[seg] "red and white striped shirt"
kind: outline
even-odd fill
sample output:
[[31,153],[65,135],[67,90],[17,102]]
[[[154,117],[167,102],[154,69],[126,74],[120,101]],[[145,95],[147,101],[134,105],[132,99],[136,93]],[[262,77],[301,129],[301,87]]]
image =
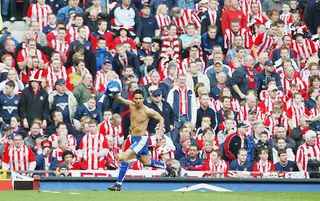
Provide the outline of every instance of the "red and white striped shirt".
[[187,101],[188,97],[187,95],[187,91],[186,87],[185,89],[182,89],[178,88],[178,91],[180,95],[179,94],[180,102],[180,115],[187,115],[188,113],[188,105]]
[[312,108],[309,112],[312,117],[314,117],[320,114],[320,109],[317,107],[313,107],[315,108]]
[[[209,98],[209,108],[213,109],[215,112],[217,111],[216,106],[216,102],[214,98],[210,97]],[[200,101],[200,97],[197,97],[196,100],[197,109],[199,109],[201,105]]]
[[255,106],[252,108],[249,107],[248,104],[244,104],[246,105],[241,106],[239,114],[239,119],[243,121],[246,121],[248,117],[248,113],[250,109],[252,109],[256,111],[258,115],[259,115],[261,111],[260,112],[260,107],[256,106]]
[[217,17],[217,11],[216,10],[212,11],[211,9],[208,9],[208,15],[210,20],[210,24],[212,25],[216,25]]
[[[192,60],[191,57],[190,57],[183,59],[181,66],[181,68],[182,74],[186,74],[188,69],[191,62],[195,62],[195,60]],[[205,68],[205,63],[206,62],[202,61],[202,72],[204,72]],[[199,58],[202,60],[200,56]]]
[[112,147],[114,148],[110,148],[108,153],[106,157],[105,158],[106,162],[106,166],[111,166],[117,169],[119,169],[119,165],[117,160],[117,156],[118,154],[122,154],[122,152],[121,148],[117,147]]
[[274,164],[270,161],[269,160],[265,161],[265,162],[260,159],[260,160],[255,163],[254,162],[253,171],[258,172],[264,173],[274,171],[275,169]]
[[150,77],[147,75],[143,77],[140,79],[141,86],[142,85],[144,86],[152,82]]
[[251,40],[251,36],[249,32],[244,28],[241,28],[238,33],[234,33],[231,29],[227,29],[225,32],[224,37],[224,47],[229,48],[227,49],[232,49],[234,46],[234,37],[237,36],[241,36],[243,40],[243,44],[245,48],[250,48],[252,43]]
[[284,21],[284,31],[287,33],[291,32],[290,31],[290,25],[291,25],[293,21],[292,20],[292,12],[291,14],[290,12],[286,14],[284,13],[281,14],[280,17],[281,20]]
[[200,19],[197,15],[196,12],[190,9],[185,9],[184,8],[182,17],[180,18],[173,17],[172,21],[177,27],[177,31],[178,35],[184,34],[186,33],[186,29],[187,25],[191,23],[195,24],[197,30],[198,29],[201,27],[201,23]]
[[309,39],[304,39],[301,45],[297,41],[293,40],[293,48],[295,52],[295,57],[298,58],[307,60],[311,57],[316,53],[317,53],[317,48],[316,50],[315,45],[313,41]]
[[[4,152],[3,161],[10,170],[32,170],[29,168],[31,168],[30,164],[35,162],[35,156],[33,152],[30,147],[26,146],[27,145],[22,145],[20,149],[17,149],[17,147],[13,146],[9,148]],[[33,168],[35,167],[35,163],[34,166]]]
[[218,172],[211,175],[209,176],[213,177],[218,178],[224,178],[227,173],[229,169],[229,166],[227,162],[221,159],[218,163],[213,163],[211,159],[208,159],[205,163],[202,170],[205,171],[207,171]]
[[112,123],[108,120],[106,121],[104,121],[100,126],[100,133],[106,136],[106,135],[110,135],[114,137],[115,137],[115,147],[120,147],[124,140],[124,132],[122,124],[118,125],[112,125]]
[[97,72],[95,82],[95,86],[96,90],[100,93],[104,92],[108,84],[107,75],[107,73],[102,70],[104,69],[101,69],[101,70]]
[[[205,142],[204,134],[202,133],[198,135],[198,137],[197,135],[195,139],[197,143],[199,148],[197,149],[202,150],[204,147],[204,140]],[[212,140],[213,144],[215,147],[219,147],[219,144],[217,136],[214,136]],[[213,129],[212,131],[214,132]]]
[[173,58],[179,58],[180,51],[180,47],[179,40],[178,36],[176,36],[172,38],[168,36],[169,37],[165,37],[162,41],[161,56],[164,57],[165,57],[167,51],[167,47],[172,47],[173,49],[174,53],[172,57]]
[[291,90],[292,83],[293,84],[295,84],[297,86],[299,90],[304,90],[306,89],[306,85],[299,77],[295,76],[294,77],[292,80],[288,80],[286,76],[283,76],[285,77],[281,79],[283,87],[284,95],[287,96],[289,91]]
[[259,8],[259,12],[260,14],[262,10],[261,7],[261,1],[259,0],[239,0],[239,5],[241,10],[243,11],[244,15],[248,15],[248,13],[251,13],[251,4],[255,3],[258,4]]
[[46,76],[47,82],[49,89],[50,92],[53,91],[55,84],[55,82],[59,79],[64,78],[62,79],[67,80],[68,76],[67,75],[66,69],[65,67],[61,65],[59,73],[55,73],[52,66],[50,66],[46,68],[44,73]]
[[298,148],[296,158],[296,163],[302,163],[303,165],[302,167],[305,172],[307,169],[307,164],[309,159],[315,159],[320,160],[320,147],[319,143],[318,145],[311,146],[306,143],[305,143]]
[[79,156],[82,156],[83,153],[82,162],[82,168],[92,170],[96,170],[100,168],[104,168],[105,161],[104,156],[100,156],[100,154],[103,150],[108,148],[108,144],[107,140],[101,133],[93,135],[91,134],[86,134],[82,139],[79,146],[78,152],[80,153]]
[[256,37],[253,44],[257,47],[257,55],[260,56],[260,54],[266,52],[270,53],[271,50],[276,47],[277,42],[276,44],[276,39],[269,36],[265,33],[261,33],[256,36]]
[[[234,98],[232,98],[231,101],[230,105],[231,109],[232,110],[236,112],[240,112],[241,110],[240,104],[238,100]],[[216,108],[218,112],[221,108],[222,110],[222,104],[221,100],[217,100],[216,103]]]
[[169,26],[171,24],[171,20],[170,16],[166,15],[164,16],[160,14],[159,15],[155,15],[155,17],[158,23],[160,29],[162,29],[162,27],[167,26]]
[[[72,135],[68,134],[67,133],[66,138],[68,142],[68,147],[72,147],[72,149],[75,149],[77,145],[77,143],[75,137]],[[58,133],[52,135],[47,139],[53,143],[51,144],[58,144],[58,141],[60,137]]]
[[[29,52],[27,48],[23,48],[25,49],[20,50],[17,57],[17,61],[18,63],[21,62],[25,61],[29,54]],[[43,60],[45,65],[47,62],[48,64],[48,61],[46,57],[43,52],[37,49],[36,50],[35,56],[37,56],[39,60]]]
[[281,97],[277,96],[274,100],[269,97],[266,98],[260,102],[260,108],[262,113],[267,114],[271,114],[273,109],[274,109],[275,102],[280,101],[282,101],[283,97]]
[[[152,152],[152,158],[155,160],[160,160],[159,155],[163,154],[164,153],[160,153],[159,150],[158,152],[159,148],[162,149],[158,146],[154,146]],[[170,150],[169,155],[170,153],[170,159],[174,159],[175,155],[175,151],[174,150]]]
[[[79,35],[77,29],[79,28],[77,27],[71,27],[67,30],[67,34],[69,41],[70,45],[73,41],[77,40]],[[84,39],[88,40],[90,34],[90,30],[89,30],[88,26],[84,26],[86,30],[86,38]]]
[[[161,57],[158,67],[158,71],[160,74],[160,78],[164,79],[165,78],[168,76],[168,65],[171,60],[172,62],[172,59],[167,57],[163,57],[162,59]],[[177,74],[182,74],[182,69],[181,71],[180,64],[179,66],[176,71],[177,71]],[[175,59],[175,61],[179,64],[182,62],[178,59]]]
[[291,106],[291,107],[288,108],[286,112],[288,119],[290,119],[292,121],[293,127],[291,128],[295,128],[295,127],[299,126],[299,121],[302,116],[305,115],[306,110],[305,106],[299,106],[299,107],[294,105],[293,103]]
[[270,137],[273,137],[274,133],[274,126],[279,124],[279,120],[274,117],[271,115],[265,115],[264,120],[264,126],[270,131],[271,135]]
[[41,5],[38,3],[34,4],[31,4],[28,9],[26,16],[26,17],[31,19],[31,21],[37,21],[39,24],[40,30],[41,32],[44,26],[48,25],[48,15],[53,12],[52,11],[51,7],[48,5],[47,4]]
[[61,52],[65,54],[67,54],[67,53],[69,49],[69,45],[67,41],[62,41],[55,39],[57,40],[51,40],[48,44],[48,46],[52,47],[55,50]]

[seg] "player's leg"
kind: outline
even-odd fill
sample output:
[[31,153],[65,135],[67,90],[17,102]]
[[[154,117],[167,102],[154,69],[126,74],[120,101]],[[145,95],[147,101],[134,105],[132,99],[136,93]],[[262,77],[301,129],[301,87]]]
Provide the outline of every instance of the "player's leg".
[[112,186],[108,188],[108,190],[113,191],[121,191],[121,186],[130,164],[129,163],[129,162],[143,146],[146,143],[143,141],[141,141],[141,137],[132,137],[131,135],[131,142],[133,143],[128,150],[124,152],[122,156],[122,160],[120,169],[117,181],[117,183]]
[[120,185],[121,185],[124,179],[126,173],[128,169],[130,164],[129,163],[130,160],[135,156],[135,152],[133,150],[129,149],[127,150],[123,153],[122,159],[121,166],[118,177],[117,183]]
[[150,155],[141,155],[141,157],[139,157],[139,159],[143,164],[144,166],[148,166],[157,168],[166,169],[166,164],[156,160],[152,159]]
[[157,168],[166,169],[167,173],[168,171],[169,176],[174,177],[176,176],[176,174],[174,170],[171,166],[170,164],[165,163],[152,159],[150,155],[141,155],[139,158],[139,159],[143,164],[144,166],[148,166]]

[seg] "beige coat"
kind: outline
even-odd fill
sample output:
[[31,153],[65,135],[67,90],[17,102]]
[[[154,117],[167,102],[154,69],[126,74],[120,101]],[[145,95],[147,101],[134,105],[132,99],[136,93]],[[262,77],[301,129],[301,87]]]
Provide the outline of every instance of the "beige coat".
[[[210,83],[209,79],[206,75],[199,71],[198,74],[198,83],[200,83],[200,82],[204,84],[208,92],[210,92]],[[186,80],[188,88],[194,89],[195,86],[191,75],[189,72],[186,75]]]

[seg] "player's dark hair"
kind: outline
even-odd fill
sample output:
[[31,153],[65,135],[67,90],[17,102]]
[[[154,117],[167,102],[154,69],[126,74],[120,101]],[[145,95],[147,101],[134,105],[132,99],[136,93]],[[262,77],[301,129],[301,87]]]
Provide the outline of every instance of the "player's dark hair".
[[133,96],[137,95],[135,94],[141,94],[144,98],[144,93],[141,89],[137,89],[133,92]]

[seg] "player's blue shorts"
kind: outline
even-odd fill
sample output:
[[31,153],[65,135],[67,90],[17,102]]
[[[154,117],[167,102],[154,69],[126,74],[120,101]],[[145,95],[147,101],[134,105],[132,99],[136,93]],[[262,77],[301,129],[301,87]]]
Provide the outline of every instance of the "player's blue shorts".
[[147,155],[149,154],[148,147],[149,136],[131,136],[131,144],[130,149],[134,151],[136,154],[138,158],[143,155]]

